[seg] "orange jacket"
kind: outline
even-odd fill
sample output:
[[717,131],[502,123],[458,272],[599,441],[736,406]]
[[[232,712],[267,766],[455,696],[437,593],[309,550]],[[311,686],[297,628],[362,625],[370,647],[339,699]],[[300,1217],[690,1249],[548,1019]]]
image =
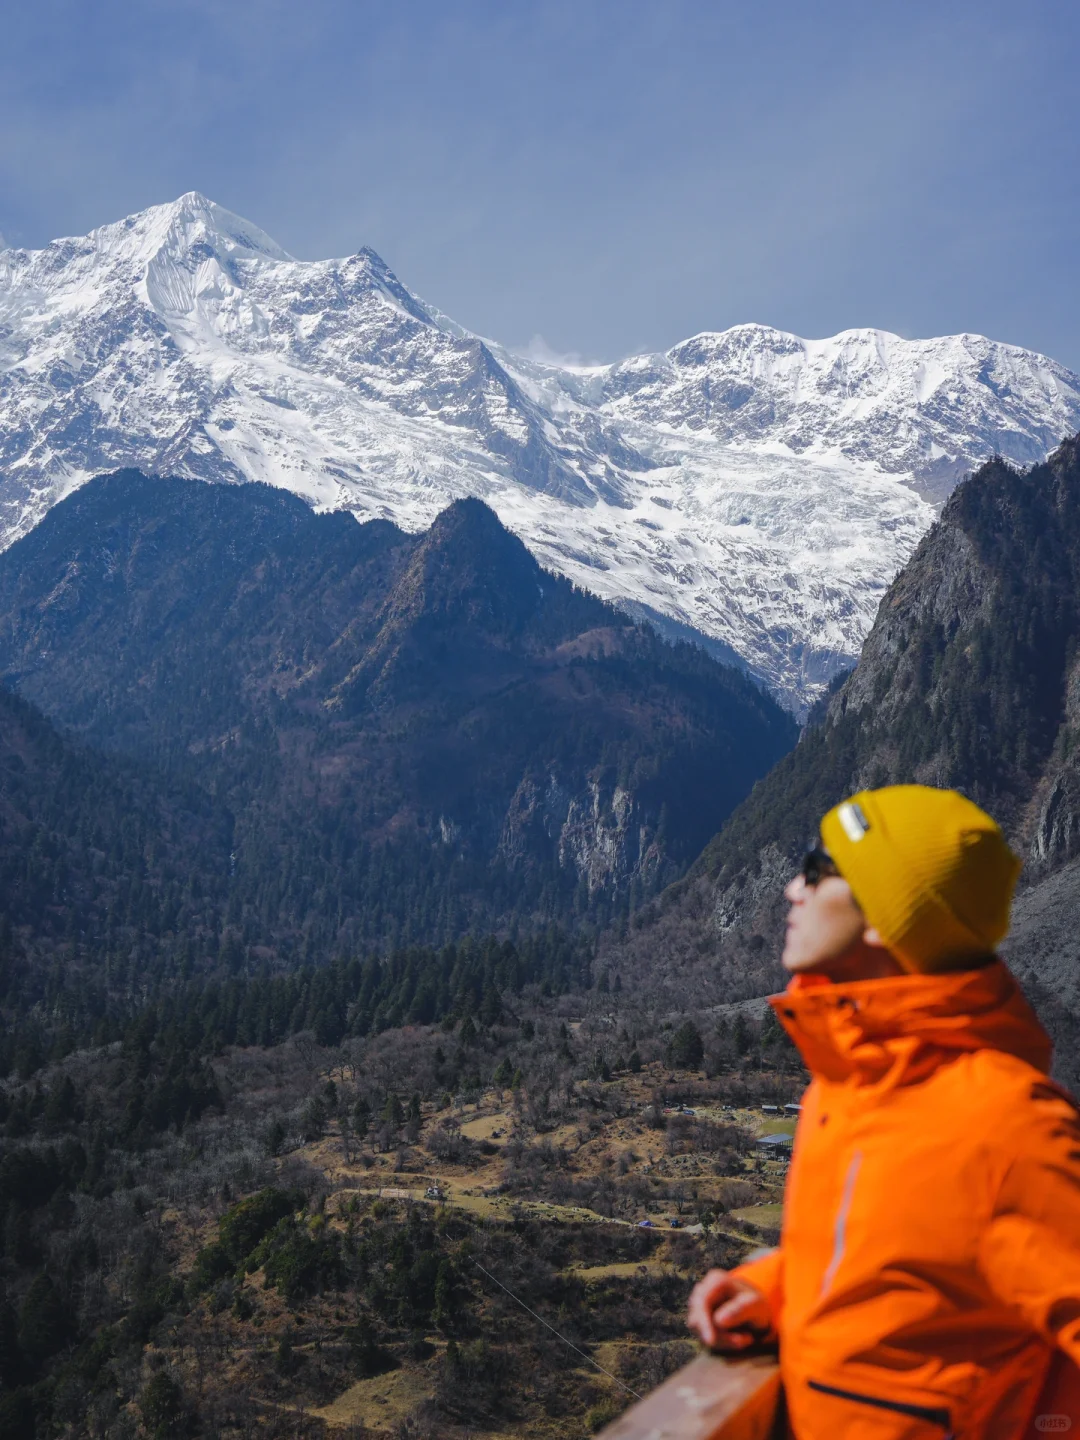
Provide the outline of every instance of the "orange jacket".
[[[787,1188],[781,1246],[735,1271],[769,1296],[777,1327],[790,1421],[797,1440],[995,1440],[1070,1431],[1080,1436],[1080,1272],[1080,1117],[1071,1098],[1046,1078],[1051,1045],[1004,965],[998,961],[984,969],[944,975],[915,975],[845,984],[801,976],[771,1002],[814,1076],[803,1101]],[[1041,1417],[1058,1414],[1069,1405],[1071,1426]]]

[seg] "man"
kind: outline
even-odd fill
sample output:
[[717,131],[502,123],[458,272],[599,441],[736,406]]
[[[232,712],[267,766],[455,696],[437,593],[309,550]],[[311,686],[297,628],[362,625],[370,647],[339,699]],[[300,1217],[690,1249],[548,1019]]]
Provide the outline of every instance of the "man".
[[781,1246],[729,1272],[712,1270],[691,1295],[688,1323],[708,1347],[735,1353],[767,1335],[777,1337],[789,1419],[796,1440],[1018,1440],[1027,1434],[1080,1432],[1080,1121],[1074,1101],[1046,1077],[1051,1044],[994,949],[1005,935],[1018,865],[993,820],[957,792],[903,785],[861,793],[831,811],[821,824],[821,842],[784,893],[791,906],[782,960],[793,979],[772,1005],[813,1075],[802,1105],[787,1188]]

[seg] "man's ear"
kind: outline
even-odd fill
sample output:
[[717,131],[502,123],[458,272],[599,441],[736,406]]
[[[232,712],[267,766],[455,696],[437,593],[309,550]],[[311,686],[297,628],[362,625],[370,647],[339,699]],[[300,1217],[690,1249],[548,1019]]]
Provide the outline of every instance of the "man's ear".
[[868,946],[876,948],[886,948],[885,943],[877,928],[871,926],[864,930],[862,938],[864,943]]

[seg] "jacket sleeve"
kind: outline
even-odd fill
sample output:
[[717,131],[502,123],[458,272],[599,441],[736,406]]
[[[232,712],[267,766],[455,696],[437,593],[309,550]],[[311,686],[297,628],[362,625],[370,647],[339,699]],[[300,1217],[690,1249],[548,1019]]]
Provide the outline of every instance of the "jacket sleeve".
[[778,1328],[783,1295],[783,1253],[781,1247],[760,1252],[733,1270],[732,1275],[752,1285],[762,1293],[768,1301],[774,1328]]
[[1026,1104],[1018,1105],[1015,1118],[1024,1122],[1012,1129],[1013,1157],[999,1184],[990,1223],[982,1237],[979,1256],[983,1273],[998,1299],[1021,1313],[1036,1331],[1080,1365],[1080,1115],[1071,1099],[1047,1081],[1032,1086]]

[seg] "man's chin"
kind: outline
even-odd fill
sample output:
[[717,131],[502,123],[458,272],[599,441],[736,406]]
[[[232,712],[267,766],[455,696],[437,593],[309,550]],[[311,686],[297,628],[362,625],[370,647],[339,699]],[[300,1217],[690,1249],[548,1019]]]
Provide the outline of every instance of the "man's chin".
[[826,973],[843,958],[827,954],[823,955],[815,952],[808,953],[786,944],[781,954],[781,964],[787,973],[793,975],[820,972]]
[[797,949],[785,945],[781,955],[781,965],[789,974],[797,974],[813,968],[817,962],[815,957],[800,955]]

